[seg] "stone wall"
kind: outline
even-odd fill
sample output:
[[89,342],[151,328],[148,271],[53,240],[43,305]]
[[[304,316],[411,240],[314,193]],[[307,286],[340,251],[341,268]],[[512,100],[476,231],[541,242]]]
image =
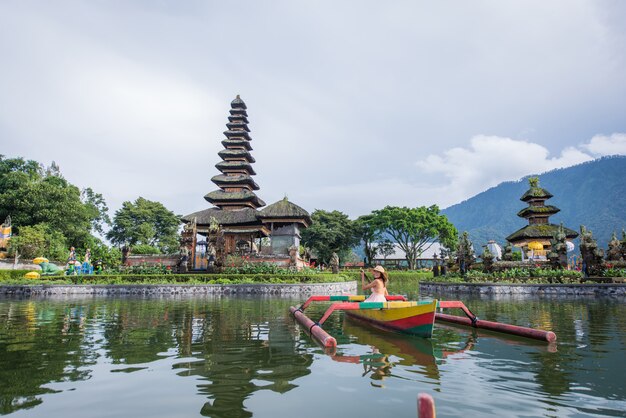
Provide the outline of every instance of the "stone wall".
[[491,284],[469,283],[448,283],[420,282],[419,286],[420,294],[449,293],[484,295],[508,294],[513,295],[583,295],[606,296],[626,296],[626,284]]
[[356,294],[357,290],[356,281],[314,284],[252,284],[230,285],[11,285],[0,286],[0,295],[20,295],[24,296],[35,295],[63,295],[74,294],[97,295],[125,295],[129,294],[150,295],[184,294],[189,295],[200,294],[244,294],[275,295],[294,295],[303,296],[317,294],[325,295]]

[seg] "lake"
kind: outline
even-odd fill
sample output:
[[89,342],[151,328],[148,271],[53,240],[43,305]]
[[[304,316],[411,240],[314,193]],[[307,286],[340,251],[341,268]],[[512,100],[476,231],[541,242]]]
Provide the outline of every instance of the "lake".
[[[26,298],[0,297],[0,414],[18,417],[232,417],[415,417],[417,393],[424,392],[434,396],[438,417],[467,416],[571,417],[626,416],[626,306],[623,299],[569,298],[461,298],[482,319],[552,330],[558,335],[558,343],[553,345],[437,324],[432,340],[379,332],[351,322],[341,314],[334,314],[324,326],[338,341],[338,350],[332,355],[322,352],[288,315],[288,308],[304,300],[280,297],[113,297],[71,296]],[[406,282],[393,284],[389,290],[417,297],[416,284]],[[327,304],[309,307],[310,318],[318,319]]]

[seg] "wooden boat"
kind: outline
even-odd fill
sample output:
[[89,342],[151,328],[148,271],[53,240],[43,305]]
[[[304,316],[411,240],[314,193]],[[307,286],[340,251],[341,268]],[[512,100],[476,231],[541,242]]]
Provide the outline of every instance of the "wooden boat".
[[345,312],[349,318],[364,322],[381,329],[428,338],[432,337],[433,330],[437,305],[437,300],[427,301],[428,302],[410,301],[366,302],[361,302],[358,310],[349,310]]
[[[307,329],[310,336],[325,348],[336,348],[337,340],[321,328],[323,324],[334,311],[346,311],[347,316],[364,322],[381,329],[430,338],[432,334],[435,319],[492,331],[506,333],[551,342],[556,341],[556,335],[550,331],[537,330],[529,328],[495,322],[480,320],[460,301],[407,301],[405,297],[400,295],[392,296],[386,296],[387,302],[365,302],[365,296],[359,295],[344,295],[340,296],[311,296],[300,308],[290,307],[290,311],[298,323]],[[315,322],[306,316],[303,312],[312,302],[333,302],[319,321]],[[462,317],[436,313],[437,308],[442,309],[461,309],[467,317]]]

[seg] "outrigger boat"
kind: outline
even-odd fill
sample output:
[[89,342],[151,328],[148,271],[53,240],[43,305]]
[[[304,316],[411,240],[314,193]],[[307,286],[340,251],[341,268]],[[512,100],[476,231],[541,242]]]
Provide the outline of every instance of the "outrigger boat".
[[[290,311],[298,323],[305,328],[310,336],[324,348],[334,348],[337,344],[336,340],[321,327],[334,311],[345,311],[347,316],[381,329],[428,338],[432,337],[435,319],[442,321],[498,332],[506,333],[549,342],[556,342],[556,335],[552,332],[489,321],[480,320],[460,301],[409,301],[402,295],[392,295],[386,296],[387,302],[365,302],[365,295],[352,295],[326,296],[312,296],[299,307],[290,307]],[[317,322],[313,321],[304,314],[304,310],[313,302],[333,302]],[[444,314],[436,311],[445,309],[460,309],[465,313],[466,317]]]

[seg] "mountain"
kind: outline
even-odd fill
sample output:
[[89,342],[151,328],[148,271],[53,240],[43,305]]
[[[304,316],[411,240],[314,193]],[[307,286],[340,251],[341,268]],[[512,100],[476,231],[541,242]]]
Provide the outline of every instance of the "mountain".
[[[550,217],[550,223],[557,224],[562,223],[567,227],[579,231],[580,225],[584,225],[592,231],[600,246],[605,250],[613,232],[617,232],[620,239],[622,229],[626,229],[626,156],[612,156],[599,159],[571,167],[555,170],[538,175],[541,187],[555,195],[545,203],[562,209],[559,213]],[[527,206],[519,198],[529,189],[528,176],[516,182],[504,182],[463,202],[449,207],[441,211],[460,231],[468,231],[476,249],[493,239],[502,245],[506,244],[505,237],[526,225],[528,221],[516,215],[519,210]]]

